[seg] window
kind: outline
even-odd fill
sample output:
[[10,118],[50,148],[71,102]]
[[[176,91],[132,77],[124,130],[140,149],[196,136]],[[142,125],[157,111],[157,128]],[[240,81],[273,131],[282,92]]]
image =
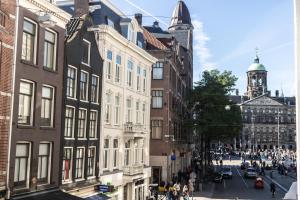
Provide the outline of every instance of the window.
[[103,160],[104,158],[103,167],[104,169],[108,169],[108,165],[109,151],[109,139],[104,139],[104,153]]
[[74,129],[74,125],[75,109],[72,107],[66,107],[65,116],[65,125],[64,136],[67,138],[72,138],[73,136]]
[[115,96],[115,124],[118,125],[119,125],[120,119],[120,96]]
[[106,16],[107,21],[107,25],[108,25],[114,28],[114,23],[110,18]]
[[98,103],[98,93],[99,77],[95,75],[92,75],[91,88],[91,101],[95,103]]
[[66,147],[65,149],[64,147],[63,161],[62,178],[63,182],[71,181],[72,177],[72,150],[74,149],[70,148]]
[[45,86],[45,84],[42,88],[42,93],[41,112],[41,126],[46,127],[53,127],[53,118],[54,112],[53,114],[54,108],[54,89],[53,87]]
[[90,111],[90,120],[89,133],[89,137],[92,138],[96,138],[97,128],[97,113],[98,115],[97,111]]
[[111,80],[112,74],[112,51],[109,51],[108,49],[107,54],[107,58],[106,73],[106,78],[109,80]]
[[118,145],[118,139],[114,139],[113,142],[113,168],[117,168],[118,166],[118,150],[119,152]]
[[51,166],[51,144],[49,143],[40,143],[39,147],[38,164],[38,174],[37,176],[38,182],[47,182],[48,184],[50,172]]
[[145,125],[146,117],[146,105],[144,104],[142,104],[142,124]]
[[82,45],[83,43],[82,49],[83,53],[82,58],[82,63],[88,65],[90,65],[90,42],[86,40],[83,40],[83,41]]
[[132,106],[132,100],[131,99],[127,99],[126,102],[127,113],[126,114],[126,122],[132,122],[132,115],[131,117],[132,114],[132,110],[131,112]]
[[6,14],[1,11],[0,12],[0,26],[5,27],[5,26],[6,22],[5,24],[6,20]]
[[130,162],[130,141],[126,142],[125,144],[124,159],[124,164],[125,166],[129,166]]
[[161,120],[151,120],[151,127],[152,139],[161,139],[162,137],[162,133],[163,129],[162,124],[163,126],[163,121]]
[[14,173],[14,185],[17,186],[24,187],[28,187],[29,175],[30,167],[30,144],[28,143],[17,143],[16,146],[15,168]]
[[136,124],[139,124],[140,122],[140,116],[141,118],[140,113],[140,102],[137,101],[136,104]]
[[86,127],[87,115],[87,111],[83,109],[79,109],[78,118],[78,138],[85,138],[86,134]]
[[147,83],[146,79],[147,75],[146,70],[143,70],[143,90],[144,94],[146,91],[146,87]]
[[77,148],[76,152],[75,165],[76,166],[75,173],[75,179],[79,179],[83,178],[84,170],[84,148]]
[[130,61],[128,61],[127,70],[127,86],[132,87],[132,77],[133,63]]
[[163,91],[161,90],[153,90],[152,93],[152,108],[163,108]]
[[56,69],[56,33],[52,32],[53,31],[46,30],[45,32],[44,49],[44,67],[51,70],[55,71]]
[[135,42],[135,34],[133,29],[133,25],[130,23],[128,26],[128,35],[127,39],[132,42],[135,43],[134,40]]
[[138,143],[137,140],[134,144],[134,163],[137,164],[139,163],[139,150]]
[[95,174],[95,154],[96,150],[95,152],[96,148],[94,147],[89,147],[88,150],[88,163],[87,176],[94,176]]
[[105,121],[106,123],[110,123],[111,121],[111,95],[110,93],[106,93],[106,102],[105,117]]
[[76,82],[77,72],[76,68],[68,67],[67,80],[67,97],[74,98],[76,97]]
[[137,74],[136,79],[137,83],[136,81],[137,85],[136,83],[137,89],[137,91],[140,91],[141,87],[140,86],[141,84],[140,83],[141,79],[140,81],[141,69],[139,65],[137,68]]
[[88,73],[86,72],[81,71],[80,78],[80,100],[82,100],[87,101],[88,99]]
[[23,34],[22,49],[22,53],[21,57],[23,61],[24,60],[32,63],[35,64],[36,45],[36,24],[30,21],[25,19],[23,25]]
[[120,83],[120,78],[121,74],[120,70],[121,64],[121,57],[122,56],[118,55],[116,57],[116,63],[115,68],[116,66],[115,71],[115,81],[116,83]]
[[32,125],[33,113],[33,101],[34,87],[34,83],[29,81],[21,80],[20,82],[19,101],[18,120],[18,124],[23,125]]
[[163,79],[163,64],[162,62],[158,62],[154,64],[153,65],[152,79],[154,80],[159,80]]

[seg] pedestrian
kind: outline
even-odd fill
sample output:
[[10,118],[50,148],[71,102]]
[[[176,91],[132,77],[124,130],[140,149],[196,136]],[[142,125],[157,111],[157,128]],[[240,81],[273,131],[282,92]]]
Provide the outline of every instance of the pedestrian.
[[181,183],[177,182],[173,185],[173,194],[174,200],[179,200],[180,196],[180,191],[181,187],[180,189],[180,184]]
[[183,196],[183,200],[188,200],[189,198],[189,191],[188,186],[186,183],[183,188],[182,195]]
[[274,182],[273,181],[270,185],[270,189],[272,194],[272,198],[275,198],[275,195],[276,187]]

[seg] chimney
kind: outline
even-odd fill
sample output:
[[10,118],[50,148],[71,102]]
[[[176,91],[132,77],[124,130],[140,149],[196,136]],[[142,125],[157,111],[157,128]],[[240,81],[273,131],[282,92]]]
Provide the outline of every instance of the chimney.
[[239,91],[240,90],[236,89],[236,96],[239,96]]
[[135,16],[135,18],[140,26],[142,26],[142,17],[143,17],[141,13],[136,13]]
[[159,28],[159,22],[158,21],[154,21],[153,26],[153,27],[158,28]]
[[279,90],[276,90],[275,92],[275,96],[278,97],[279,97]]
[[85,14],[88,14],[89,12],[89,0],[74,0],[74,7],[75,15],[76,17],[80,17]]

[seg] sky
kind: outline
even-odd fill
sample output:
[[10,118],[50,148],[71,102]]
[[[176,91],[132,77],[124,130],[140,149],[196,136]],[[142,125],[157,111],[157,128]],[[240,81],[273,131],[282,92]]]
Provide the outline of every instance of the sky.
[[[217,69],[221,71],[228,70],[232,71],[238,78],[236,87],[243,95],[246,91],[247,77],[246,73],[249,66],[254,61],[257,47],[260,61],[265,67],[268,72],[268,88],[274,96],[276,90],[283,91],[284,96],[295,96],[295,70],[294,55],[293,0],[184,0],[189,9],[194,27],[194,81],[199,80],[204,70]],[[158,19],[162,28],[166,30],[170,22],[173,10],[176,5],[178,0],[111,0],[121,11],[130,17],[139,12],[144,15],[143,21],[143,25],[152,25],[153,21]]]

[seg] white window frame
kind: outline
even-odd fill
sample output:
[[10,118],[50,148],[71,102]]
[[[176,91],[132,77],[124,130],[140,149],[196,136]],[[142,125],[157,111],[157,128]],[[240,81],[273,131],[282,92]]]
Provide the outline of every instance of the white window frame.
[[[122,75],[121,76],[122,72],[121,74],[122,59],[122,56],[119,54],[116,55],[115,70],[115,83],[119,84],[121,83],[121,79]],[[118,61],[117,57],[119,56],[121,60],[119,64],[117,61]],[[117,76],[117,70],[119,73],[118,75],[120,76]]]
[[[75,122],[76,110],[74,106],[66,105],[66,108],[70,108],[74,110],[73,115],[74,113],[73,120],[73,124],[71,137],[66,137],[65,134],[65,128],[66,124],[65,124],[64,125],[64,139],[74,139],[75,124]],[[64,120],[64,124],[65,122]],[[65,116],[64,117],[65,119]]]
[[[67,93],[66,94],[66,95],[68,99],[72,99],[76,100],[78,98],[76,97],[77,95],[76,91],[77,93],[77,81],[78,77],[77,79],[78,73],[78,69],[76,67],[69,65],[68,64],[68,68],[72,68],[75,69],[75,78],[74,83],[75,81],[74,90],[74,97],[71,97],[67,95]],[[65,91],[67,92],[67,90]],[[68,80],[68,77],[67,78]]]
[[[52,32],[55,36],[54,52],[53,59],[53,69],[51,70],[56,71],[57,69],[57,46],[58,46],[57,42],[58,44],[57,40],[58,42],[57,36],[57,32],[54,31],[54,30],[47,28],[46,27],[45,32],[47,31]],[[48,67],[45,67],[44,65],[44,67],[48,69]],[[45,56],[44,54],[44,58],[45,60]],[[45,38],[44,39],[45,41]],[[45,46],[44,47],[45,49]]]
[[145,69],[141,70],[143,71],[142,75],[143,79],[142,78],[143,82],[142,85],[143,83],[142,88],[143,86],[142,90],[144,94],[145,93],[147,92],[147,70]]
[[[127,62],[126,73],[127,71],[126,76],[126,83],[127,87],[128,87],[132,88],[133,86],[133,77],[134,65],[133,61],[129,60]],[[129,69],[128,65],[129,63],[130,61],[132,64],[132,69]],[[129,79],[130,76],[130,81]]]
[[[99,87],[100,82],[99,79],[100,79],[98,75],[92,74],[92,80],[94,76],[95,77],[97,78],[97,82],[96,95],[96,102],[92,101],[92,95],[91,98],[91,102],[97,104],[99,103],[99,91],[100,85]],[[92,87],[92,83],[91,81],[91,85]]]
[[83,39],[83,43],[84,42],[88,44],[88,63],[86,63],[82,61],[80,62],[83,64],[87,66],[90,66],[90,58],[91,46],[91,42],[85,39]]
[[135,103],[136,111],[136,124],[141,124],[140,116],[141,117],[140,115],[142,113],[140,112],[141,110],[141,103],[138,99]]
[[[89,85],[89,72],[88,72],[84,70],[80,70],[79,85],[79,97],[80,101],[87,102],[88,102]],[[86,94],[85,98],[86,97],[85,99],[81,99],[81,93],[80,88],[81,90],[80,86],[81,80],[81,73],[85,73],[87,76],[86,88],[86,92],[85,96]]]
[[[70,163],[71,165],[69,173],[69,179],[66,180],[62,179],[62,184],[64,184],[71,183],[72,181],[73,175],[72,177],[73,173],[73,168],[74,168],[73,164],[74,166],[73,160],[74,148],[72,147],[64,147],[63,150],[66,149],[71,149],[71,158]],[[62,166],[63,168],[63,163]],[[64,152],[63,153],[64,155]]]
[[[130,122],[134,121],[132,119],[132,113],[133,99],[129,97],[129,98],[126,99],[126,103],[125,107],[126,109],[126,122]],[[128,101],[130,101],[130,107],[128,107]]]
[[[106,59],[105,75],[106,79],[110,81],[113,79],[113,51],[108,49],[106,52],[106,57],[105,61]],[[108,58],[108,55],[109,51],[111,54],[111,58],[112,59]],[[110,74],[109,72],[110,69]]]
[[139,66],[141,65],[138,65],[136,71],[136,89],[137,91],[141,91],[142,86],[141,81],[141,72],[143,69]]
[[[20,94],[20,86],[21,82],[28,82],[26,83],[32,84],[32,93],[31,104],[31,108],[30,113],[31,111],[30,123],[29,125],[25,124],[20,124],[18,123],[19,126],[33,126],[34,110],[35,100],[34,102],[35,96],[35,86],[36,88],[35,82],[25,79],[20,79],[19,86],[19,96]],[[18,102],[18,113],[19,111],[20,102]],[[18,100],[20,100],[19,98]]]
[[[53,146],[52,142],[46,141],[41,141],[39,145],[42,144],[49,144],[49,154],[48,169],[48,177],[47,184],[50,184],[51,176],[52,160],[52,147],[53,149],[52,145]],[[40,184],[41,185],[44,183]]]
[[[102,166],[104,171],[105,171],[109,170],[110,164],[109,160],[110,154],[110,140],[109,138],[105,138],[103,141],[103,166]],[[108,140],[108,146],[106,149],[105,144],[105,140]],[[106,151],[107,153],[107,160],[104,159],[106,159],[105,154]],[[105,164],[107,161],[107,166],[105,166]]]
[[[115,118],[114,122],[114,125],[120,125],[121,107],[121,96],[119,95],[115,95],[115,99],[114,106],[115,110],[114,108],[114,120]],[[119,102],[120,103],[116,104],[116,100],[117,96],[119,98]],[[117,114],[117,110],[118,108],[118,112]]]
[[[93,170],[93,174],[92,175],[88,175],[87,173],[87,177],[92,178],[90,177],[95,177],[96,166],[96,162],[97,150],[96,146],[89,146],[88,149],[89,152],[89,149],[94,149],[94,155]],[[88,151],[87,154],[88,158],[87,159],[87,170],[89,167],[88,162],[89,156],[88,156]]]
[[[25,20],[30,22],[31,23],[35,24],[35,36],[34,43],[33,47],[34,45],[33,57],[33,61],[34,62],[32,62],[35,66],[37,62],[37,41],[38,41],[37,39],[39,34],[38,31],[38,23],[31,19],[26,17],[24,17],[23,24],[24,25],[24,22]],[[22,59],[22,55],[23,41],[24,43],[23,39],[23,35],[24,27],[23,28],[22,33],[22,37],[21,52],[21,59],[25,61],[29,62],[31,62],[23,59]]]
[[[74,179],[75,177],[75,182],[77,182],[85,179],[84,175],[85,173],[85,152],[86,148],[83,146],[79,146],[75,148],[76,150],[76,155],[75,159],[77,160],[77,149],[83,149],[83,153],[82,164],[82,177],[80,178],[76,178],[76,174],[77,172],[75,171],[75,175]],[[77,164],[75,161],[75,169],[76,171],[77,169]]]
[[[117,169],[119,166],[119,150],[120,142],[119,138],[115,138],[112,140],[113,144],[112,146],[113,152],[113,161],[112,163],[113,169]],[[117,145],[118,143],[117,147],[114,147],[114,140],[117,140]],[[114,164],[115,160],[114,161],[115,157],[116,155],[116,166],[114,166],[115,162]]]
[[[90,137],[90,134],[89,137],[91,139],[97,139],[97,133],[98,119],[98,111],[96,110],[90,110],[90,117],[89,115],[90,118],[88,119],[91,119],[91,114],[92,112],[96,113],[95,128],[95,137]],[[91,127],[89,123],[89,134],[91,129],[90,130]],[[91,121],[92,120],[88,121],[91,122]]]
[[[87,127],[87,121],[88,115],[87,117],[88,112],[87,109],[83,108],[79,108],[78,111],[78,123],[77,128],[78,128],[77,132],[77,136],[78,140],[84,140],[88,137],[86,135],[87,129],[86,131]],[[79,133],[79,117],[80,111],[84,111],[85,113],[84,128],[84,130],[83,137],[78,137]]]
[[[105,115],[104,120],[106,124],[111,124],[112,116],[112,96],[113,96],[111,92],[109,90],[106,94],[105,92],[105,108],[104,112],[105,110],[104,115]],[[110,101],[108,103],[108,97]],[[107,115],[108,113],[108,117],[107,119]]]
[[42,88],[45,87],[52,88],[53,92],[52,97],[51,114],[51,122],[50,126],[40,126],[43,127],[54,127],[54,111],[56,92],[55,94],[56,90],[55,92],[55,87],[54,87],[50,85],[44,84],[43,83]]
[[[31,162],[31,156],[32,158],[31,151],[32,146],[31,142],[25,141],[17,141],[16,143],[16,147],[15,150],[17,151],[16,149],[17,148],[17,144],[27,144],[29,145],[28,150],[28,155],[27,168],[26,175],[27,177],[26,184],[25,188],[29,188],[29,185],[31,180],[29,180],[30,178],[30,174],[31,168],[30,170]],[[16,152],[15,154],[15,160],[16,158]],[[13,169],[15,170],[15,168]],[[15,171],[13,172],[15,173]]]

